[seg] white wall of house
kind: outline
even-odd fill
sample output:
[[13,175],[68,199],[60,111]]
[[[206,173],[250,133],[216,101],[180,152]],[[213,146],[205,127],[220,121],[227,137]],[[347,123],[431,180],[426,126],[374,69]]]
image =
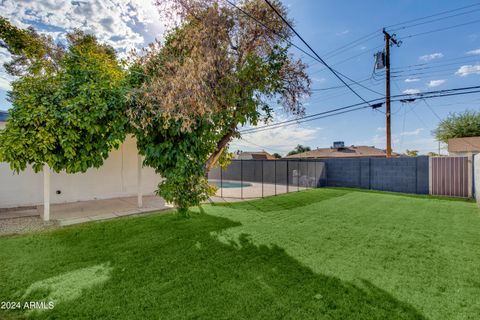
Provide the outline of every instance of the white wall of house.
[[[99,199],[104,199],[137,195],[137,165],[138,157],[135,140],[129,136],[118,150],[112,151],[108,159],[106,159],[103,166],[97,169],[93,168],[84,173],[73,174],[59,173],[51,173],[50,203],[54,204]],[[0,208],[4,208],[41,205],[43,201],[43,172],[36,173],[30,168],[19,174],[14,174],[7,163],[0,163]],[[142,193],[146,195],[153,194],[161,180],[160,176],[156,174],[152,168],[144,167],[142,171]]]

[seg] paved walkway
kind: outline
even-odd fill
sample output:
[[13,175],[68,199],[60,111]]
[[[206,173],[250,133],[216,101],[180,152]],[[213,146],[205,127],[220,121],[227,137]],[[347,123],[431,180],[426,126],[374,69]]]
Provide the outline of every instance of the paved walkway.
[[[95,200],[61,204],[52,204],[50,208],[50,216],[51,220],[56,220],[61,225],[67,225],[81,223],[91,221],[101,220],[130,215],[140,214],[148,212],[163,210],[171,208],[170,206],[167,206],[162,198],[155,196],[144,196],[142,209],[137,207],[137,197],[126,197],[110,199]],[[22,210],[16,209],[0,211],[0,224],[7,219],[41,216],[43,212],[43,205],[36,208],[26,208]]]
[[[169,209],[172,207],[167,205],[164,200],[157,196],[143,196],[143,208],[137,208],[137,196],[109,199],[85,201],[61,204],[52,204],[50,208],[50,214],[51,222],[45,223],[41,219],[43,212],[43,206],[23,208],[5,209],[0,209],[0,235],[20,232],[23,230],[33,230],[58,225],[62,226],[107,219],[130,215],[135,215]],[[218,190],[216,196],[205,202],[231,202],[242,201],[263,196],[270,196],[304,189],[306,188],[291,186],[288,188],[282,185],[266,184],[252,182],[243,188],[223,188],[223,190]]]

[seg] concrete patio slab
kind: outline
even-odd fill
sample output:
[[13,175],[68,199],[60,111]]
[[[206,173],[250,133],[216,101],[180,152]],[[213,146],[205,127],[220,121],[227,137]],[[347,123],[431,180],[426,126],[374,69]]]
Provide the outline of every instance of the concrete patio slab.
[[[68,225],[80,223],[110,219],[118,217],[138,214],[169,209],[170,207],[166,206],[164,200],[156,196],[144,196],[142,209],[137,207],[137,197],[128,197],[109,199],[86,201],[73,203],[53,205],[51,207],[51,218],[58,221],[60,225]],[[38,209],[41,213],[42,208]]]
[[26,217],[33,217],[38,216],[38,213],[36,208],[32,208],[28,207],[30,208],[15,208],[10,210],[6,209],[0,210],[0,220],[5,219],[15,218]]
[[[157,211],[172,209],[171,205],[165,203],[163,199],[157,196],[152,195],[143,197],[143,207],[137,208],[137,196],[108,199],[102,199],[59,204],[51,204],[50,211],[50,218],[58,225],[63,226],[95,221],[110,219],[123,216],[144,214]],[[240,188],[223,188],[223,190],[218,190],[216,195],[212,197],[204,203],[217,202],[232,202],[243,201],[254,198],[260,198],[262,195],[267,196],[306,189],[305,188],[292,186],[288,190],[286,186],[266,184],[251,182],[248,187]],[[6,209],[0,211],[0,225],[2,219],[16,219],[24,217],[28,217],[37,218],[42,216],[43,212],[43,206],[37,206],[36,209],[33,207]]]
[[[59,225],[68,225],[93,221],[109,219],[117,217],[144,213],[163,210],[171,208],[170,206],[166,205],[164,200],[158,196],[143,196],[143,207],[137,208],[137,196],[108,199],[102,199],[87,201],[83,201],[71,203],[52,204],[50,208],[50,220],[57,221]],[[0,212],[0,221],[3,219],[13,219],[25,217],[42,217],[43,211],[43,205],[35,207],[3,209]]]

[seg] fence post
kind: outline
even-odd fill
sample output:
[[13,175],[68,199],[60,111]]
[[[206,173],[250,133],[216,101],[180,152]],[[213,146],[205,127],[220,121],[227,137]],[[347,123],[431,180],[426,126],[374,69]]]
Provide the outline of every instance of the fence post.
[[315,188],[319,187],[318,186],[318,180],[319,180],[317,176],[317,162],[318,161],[314,160],[314,170],[315,184]]
[[362,188],[363,187],[362,182],[362,159],[360,158],[358,159],[359,169],[359,184],[358,182],[359,188]]
[[306,189],[307,189],[311,188],[310,183],[310,175],[309,177],[310,171],[310,165],[311,161],[307,161],[307,168],[306,173],[307,171],[306,177],[307,175]]
[[299,165],[300,161],[297,161],[297,192],[299,191],[299,187],[300,173],[300,167]]
[[471,154],[467,156],[467,168],[468,175],[467,179],[468,187],[468,198],[472,198],[473,196],[472,188],[473,182],[473,162],[473,158],[472,154]]
[[220,166],[220,177],[221,175],[220,179],[221,177],[220,186],[221,192],[221,196],[223,199],[223,168],[224,167]]
[[369,189],[371,189],[371,177],[372,173],[371,166],[371,159],[369,156],[368,160],[369,158]]
[[275,161],[274,164],[274,181],[275,197],[277,194],[277,181],[276,176],[277,170],[276,171],[277,164],[276,166],[277,161],[276,163],[277,160],[273,160]]
[[288,194],[289,191],[289,162],[287,159],[286,164],[286,190]]
[[264,167],[263,169],[264,164],[264,160],[261,160],[261,170],[262,180],[261,178],[262,184],[262,199],[264,196]]
[[433,158],[429,156],[429,194],[432,195],[433,189]]
[[240,159],[241,173],[241,199],[243,199],[243,161],[244,160]]
[[418,157],[415,157],[415,194],[418,194]]

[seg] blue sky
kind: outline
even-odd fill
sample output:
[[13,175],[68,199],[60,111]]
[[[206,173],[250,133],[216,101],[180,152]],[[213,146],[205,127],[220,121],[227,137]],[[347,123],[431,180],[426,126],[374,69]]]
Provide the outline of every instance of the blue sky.
[[[298,31],[325,60],[339,71],[356,80],[365,80],[362,84],[381,93],[385,90],[381,72],[372,79],[373,53],[384,45],[381,28],[406,21],[478,3],[474,1],[403,0],[391,1],[353,1],[285,0]],[[398,25],[394,31],[403,41],[402,46],[392,48],[391,65],[395,72],[392,84],[392,95],[404,92],[420,92],[478,85],[480,76],[480,5],[429,19]],[[86,3],[48,0],[26,1],[0,0],[0,12],[19,26],[32,25],[59,38],[69,29],[78,27],[94,33],[102,40],[113,44],[121,53],[134,47],[141,47],[160,35],[162,28],[161,17],[148,0],[90,1]],[[348,145],[373,145],[380,148],[385,148],[385,114],[380,111],[365,109],[359,111],[279,129],[261,132],[244,136],[244,140],[234,141],[231,149],[252,150],[264,149],[270,152],[285,153],[299,143],[313,147],[329,147],[333,141],[342,140]],[[431,135],[439,120],[452,112],[459,112],[467,109],[480,110],[480,94],[429,99],[430,108],[422,101],[406,104],[392,103],[392,134],[394,151],[403,152],[407,149],[416,149],[423,153],[438,150],[438,144]],[[359,102],[359,98],[345,88],[314,92],[306,101],[307,115]],[[316,62],[293,49],[292,53],[309,64],[309,73],[312,79],[312,88],[318,89],[341,85],[338,79]],[[9,103],[4,99],[9,79],[0,69],[0,109],[8,109]],[[368,101],[381,96],[354,85],[355,90]],[[328,53],[368,34],[372,36],[335,54]],[[441,29],[468,22],[474,23],[446,30],[409,38],[410,35]],[[403,29],[402,27],[453,15],[457,16]],[[289,115],[278,112],[275,120],[290,119]],[[4,51],[0,51],[0,62],[9,58]],[[424,64],[421,70],[406,66]],[[295,43],[302,46],[296,38]]]

